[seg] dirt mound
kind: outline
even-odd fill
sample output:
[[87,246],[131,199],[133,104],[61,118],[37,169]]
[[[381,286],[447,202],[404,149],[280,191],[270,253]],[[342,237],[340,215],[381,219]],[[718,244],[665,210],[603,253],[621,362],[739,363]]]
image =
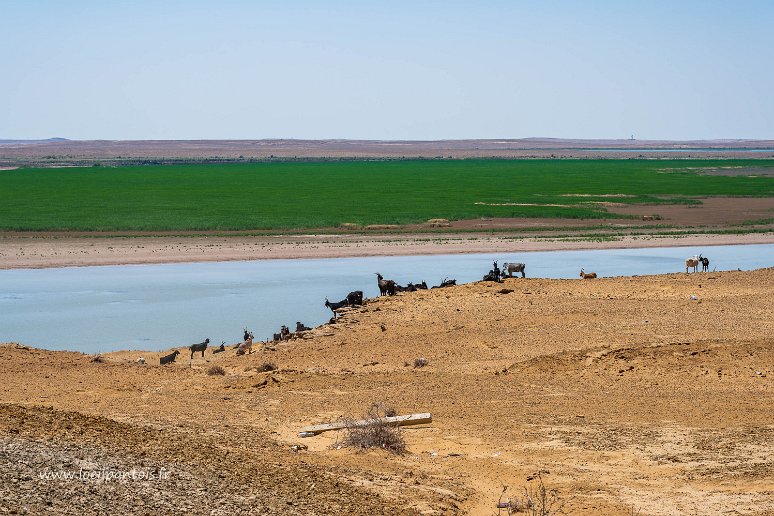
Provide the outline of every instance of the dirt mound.
[[178,512],[216,514],[254,513],[263,514],[391,514],[402,509],[367,491],[339,481],[333,473],[308,465],[295,454],[280,447],[269,438],[254,430],[239,437],[235,432],[217,433],[187,429],[162,429],[122,423],[107,418],[86,416],[76,413],[14,405],[0,405],[0,439],[4,452],[2,465],[5,477],[14,479],[0,485],[0,508],[20,511],[66,513],[131,513],[139,511],[170,514]]
[[[135,364],[139,351],[104,354],[101,364],[84,355],[0,345],[5,374],[0,393],[5,404],[0,412],[0,435],[6,448],[2,471],[17,482],[5,483],[0,500],[20,500],[21,493],[34,492],[36,503],[62,503],[73,493],[67,485],[38,483],[33,471],[83,460],[125,468],[142,460],[139,467],[173,469],[186,481],[146,489],[133,484],[89,491],[83,501],[122,512],[127,507],[105,503],[128,493],[147,501],[149,510],[165,511],[153,490],[176,503],[188,492],[197,507],[238,511],[249,505],[269,512],[362,513],[410,511],[491,514],[505,483],[514,494],[533,487],[538,470],[547,488],[556,490],[571,514],[760,514],[774,511],[774,388],[774,268],[760,271],[682,274],[578,280],[506,279],[504,285],[485,282],[374,299],[306,339],[287,342],[243,356],[227,352],[165,366]],[[399,414],[431,412],[433,424],[404,428],[407,453],[398,457],[383,451],[357,452],[341,447],[336,431],[301,440],[297,432],[304,426],[359,416],[376,401],[396,408]],[[41,442],[50,445],[52,455],[40,460]],[[261,373],[255,369],[267,361],[278,369]],[[209,376],[206,370],[220,365],[226,374]],[[426,367],[411,367],[416,357],[428,359]]]

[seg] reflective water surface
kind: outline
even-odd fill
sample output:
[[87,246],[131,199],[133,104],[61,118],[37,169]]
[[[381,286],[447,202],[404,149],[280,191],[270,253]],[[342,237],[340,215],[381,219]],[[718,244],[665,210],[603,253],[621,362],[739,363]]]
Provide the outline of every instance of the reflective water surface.
[[313,327],[328,320],[332,314],[324,306],[326,296],[332,301],[341,300],[349,291],[362,290],[367,298],[378,294],[374,273],[378,272],[401,283],[426,281],[430,286],[438,284],[445,278],[455,278],[460,283],[478,280],[491,269],[493,260],[525,262],[528,277],[577,278],[581,267],[604,276],[669,273],[684,271],[684,258],[702,252],[711,260],[710,270],[744,270],[774,266],[774,245],[695,247],[641,249],[386,257],[255,261],[13,270],[0,271],[0,342],[16,342],[51,349],[66,349],[92,353],[123,349],[157,350],[199,342],[208,337],[213,344],[240,341],[243,328],[251,329],[257,339],[266,339],[284,323],[294,330],[296,320]]

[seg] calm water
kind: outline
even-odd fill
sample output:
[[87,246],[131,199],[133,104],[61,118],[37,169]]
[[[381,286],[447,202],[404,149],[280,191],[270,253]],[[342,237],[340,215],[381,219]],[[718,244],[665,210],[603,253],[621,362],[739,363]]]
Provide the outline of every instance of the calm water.
[[91,353],[122,349],[162,349],[199,342],[208,336],[212,343],[239,341],[244,327],[250,328],[258,339],[265,339],[285,324],[294,329],[296,320],[313,327],[330,319],[331,313],[323,305],[327,295],[332,301],[341,299],[351,290],[363,290],[367,298],[378,294],[374,271],[401,283],[426,281],[431,287],[447,277],[457,279],[459,283],[479,280],[491,267],[493,260],[526,262],[528,277],[577,278],[581,266],[605,276],[666,273],[684,271],[684,258],[702,252],[711,259],[710,270],[749,269],[774,266],[774,245],[747,245],[698,248],[676,248],[451,255],[300,260],[272,260],[233,262],[12,270],[0,271],[0,342],[12,341],[50,349],[68,349]]

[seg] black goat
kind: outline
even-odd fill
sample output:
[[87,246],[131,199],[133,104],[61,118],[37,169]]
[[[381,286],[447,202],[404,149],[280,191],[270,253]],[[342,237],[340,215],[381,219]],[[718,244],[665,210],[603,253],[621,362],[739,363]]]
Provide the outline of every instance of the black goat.
[[454,279],[449,280],[445,278],[440,285],[434,286],[432,287],[433,289],[438,288],[443,288],[453,286],[457,285],[456,284],[456,280]]
[[353,291],[348,294],[346,298],[347,304],[349,306],[356,306],[363,305],[363,291]]
[[296,325],[296,332],[307,331],[312,329],[300,322],[297,322]]
[[225,343],[222,343],[219,348],[217,348],[213,350],[213,354],[215,354],[220,353],[225,351]]
[[326,297],[326,301],[324,306],[328,307],[333,312],[334,316],[334,319],[337,315],[337,310],[341,309],[343,307],[348,306],[347,300],[346,299],[339,302],[331,303]]
[[191,351],[191,359],[193,359],[193,356],[195,352],[201,352],[202,356],[203,357],[204,357],[205,351],[209,343],[209,338],[207,338],[204,342],[196,344],[189,346],[189,350]]
[[483,277],[483,281],[489,281],[496,282],[500,283],[501,281],[499,277],[499,275],[497,275],[495,271],[490,270],[488,274],[487,274]]
[[501,273],[496,260],[493,264],[493,269],[489,271],[489,273],[483,277],[483,281],[501,282]]
[[288,327],[284,325],[282,325],[280,331],[280,340],[283,341],[287,341],[289,340],[291,335]]
[[404,290],[408,292],[414,292],[418,290],[427,289],[429,289],[427,285],[424,281],[419,284],[417,284],[409,283],[405,288]]
[[380,273],[375,273],[377,276],[378,286],[380,291],[380,295],[387,295],[391,296],[395,294],[396,290],[396,283],[392,280],[385,280]]
[[160,365],[164,365],[175,362],[176,356],[180,354],[180,352],[176,350],[174,352],[168,355],[161,357],[160,358]]
[[709,259],[705,257],[701,257],[700,261],[702,265],[702,268],[703,272],[707,272],[709,268],[709,263],[710,263]]

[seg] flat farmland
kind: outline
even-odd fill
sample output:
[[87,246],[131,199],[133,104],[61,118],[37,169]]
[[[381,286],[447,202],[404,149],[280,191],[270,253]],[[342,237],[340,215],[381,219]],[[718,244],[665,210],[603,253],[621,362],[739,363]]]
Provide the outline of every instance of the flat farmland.
[[26,168],[0,171],[0,231],[184,231],[285,230],[418,224],[437,217],[453,221],[489,218],[611,219],[635,217],[608,208],[642,205],[699,205],[705,197],[774,197],[774,162],[765,160],[445,160],[303,161],[110,167]]

